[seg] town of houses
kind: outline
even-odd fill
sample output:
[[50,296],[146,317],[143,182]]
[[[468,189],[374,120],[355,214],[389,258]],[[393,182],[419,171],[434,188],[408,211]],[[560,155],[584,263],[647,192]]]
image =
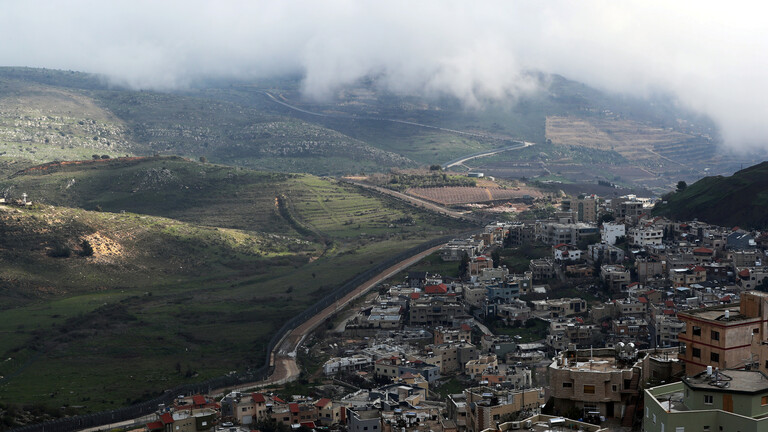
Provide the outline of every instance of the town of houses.
[[[279,387],[229,392],[218,400],[200,395],[181,397],[173,406],[163,407],[144,429],[153,432],[201,432],[215,429],[256,430],[321,429],[359,432],[426,431],[467,432],[519,430],[641,430],[656,432],[768,430],[768,268],[765,264],[768,233],[712,225],[696,221],[674,221],[651,216],[651,200],[630,196],[604,200],[593,195],[565,200],[553,219],[530,222],[498,222],[485,226],[479,234],[451,241],[438,252],[441,262],[461,269],[460,277],[443,276],[437,271],[410,271],[400,280],[380,286],[339,321],[310,338],[298,355],[310,353],[323,363],[316,369],[312,394],[284,394]],[[514,272],[495,260],[533,244],[547,253]]]

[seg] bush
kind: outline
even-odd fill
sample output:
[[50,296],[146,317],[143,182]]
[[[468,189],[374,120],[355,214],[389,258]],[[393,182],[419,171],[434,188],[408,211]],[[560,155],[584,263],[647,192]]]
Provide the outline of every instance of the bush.
[[88,256],[92,256],[94,252],[93,248],[88,240],[83,240],[81,244],[81,250],[80,255],[85,257]]
[[48,252],[48,256],[56,258],[67,258],[71,256],[71,248],[63,243],[55,243],[52,247]]

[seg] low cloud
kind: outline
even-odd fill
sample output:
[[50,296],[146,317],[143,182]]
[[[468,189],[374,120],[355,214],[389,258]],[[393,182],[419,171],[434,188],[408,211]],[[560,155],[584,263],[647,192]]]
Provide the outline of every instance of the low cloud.
[[480,106],[484,101],[512,99],[537,87],[523,71],[536,70],[559,74],[598,88],[641,96],[669,92],[682,106],[710,116],[719,124],[727,146],[741,150],[768,149],[768,81],[764,78],[768,70],[768,30],[759,11],[718,2],[610,2],[604,1],[500,2],[312,1],[170,1],[56,1],[0,2],[0,62],[4,65],[71,69],[105,74],[115,83],[136,88],[171,89],[184,87],[204,78],[256,78],[287,74],[302,74],[302,89],[308,97],[324,98],[360,78],[373,75],[385,87],[398,92],[456,96],[469,106]]

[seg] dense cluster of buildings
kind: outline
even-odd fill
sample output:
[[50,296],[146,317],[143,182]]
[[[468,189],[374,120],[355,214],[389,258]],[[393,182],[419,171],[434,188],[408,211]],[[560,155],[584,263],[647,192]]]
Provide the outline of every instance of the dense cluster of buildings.
[[[446,262],[466,266],[464,278],[449,278],[433,272],[410,272],[402,284],[380,287],[377,296],[356,310],[341,326],[321,371],[335,382],[370,383],[341,397],[312,399],[296,396],[289,402],[271,393],[231,393],[215,406],[197,405],[163,411],[149,429],[171,432],[201,432],[208,428],[212,409],[221,421],[250,428],[264,421],[310,428],[344,426],[352,432],[427,431],[472,432],[565,427],[598,432],[601,422],[650,431],[768,430],[768,403],[768,294],[758,290],[768,286],[765,250],[768,245],[767,234],[691,221],[682,223],[650,216],[650,201],[633,195],[605,201],[593,195],[566,200],[553,219],[524,223],[492,223],[470,238],[452,240],[438,254]],[[547,246],[552,254],[531,260],[527,269],[515,273],[494,260],[494,251],[533,243]],[[439,396],[437,390],[447,383],[461,384],[462,391]],[[497,335],[485,325],[495,329],[531,329],[525,341],[516,330]],[[556,295],[565,286],[570,296]]]

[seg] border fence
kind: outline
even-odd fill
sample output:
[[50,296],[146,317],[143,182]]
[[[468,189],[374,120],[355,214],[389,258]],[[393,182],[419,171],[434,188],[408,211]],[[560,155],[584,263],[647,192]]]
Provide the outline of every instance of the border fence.
[[284,323],[273,335],[266,347],[266,356],[264,365],[248,372],[225,375],[197,383],[181,385],[165,391],[155,398],[136,404],[111,410],[56,419],[41,423],[12,428],[11,432],[70,432],[143,417],[157,411],[159,403],[169,405],[177,395],[184,395],[206,393],[213,389],[234,386],[267,378],[270,373],[270,355],[282,338],[292,330],[376,275],[409,257],[458,237],[477,232],[475,230],[442,237],[428,241],[384,260],[372,267],[358,274],[297,315]]

